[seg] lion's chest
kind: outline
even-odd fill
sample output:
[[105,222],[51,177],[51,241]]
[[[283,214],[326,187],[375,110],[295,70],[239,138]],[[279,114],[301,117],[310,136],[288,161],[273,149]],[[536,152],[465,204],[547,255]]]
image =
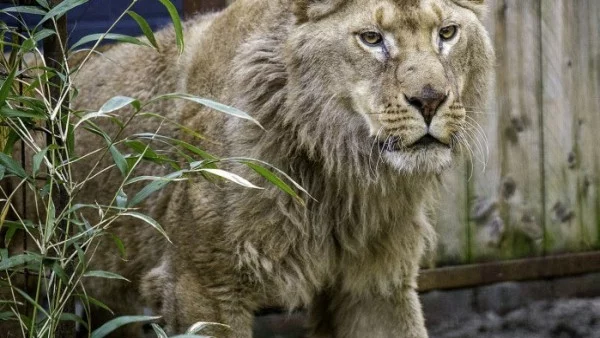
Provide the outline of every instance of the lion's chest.
[[[286,306],[291,308],[310,304],[316,295],[329,288],[355,294],[374,294],[389,295],[400,287],[409,286],[414,287],[420,259],[425,249],[430,224],[410,221],[390,228],[376,236],[372,237],[360,246],[346,247],[337,242],[334,236],[324,239],[321,243],[311,242],[298,243],[276,259],[262,255],[259,261],[249,262],[255,275],[265,284],[265,302]],[[257,258],[255,248],[249,248]]]

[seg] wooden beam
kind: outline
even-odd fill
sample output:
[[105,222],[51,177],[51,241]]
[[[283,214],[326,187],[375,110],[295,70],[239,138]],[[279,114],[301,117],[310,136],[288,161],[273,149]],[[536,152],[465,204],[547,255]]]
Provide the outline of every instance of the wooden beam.
[[570,276],[600,271],[600,252],[591,252],[589,253],[569,254],[498,262],[423,270],[419,279],[419,291],[423,292],[439,289],[451,289],[472,287],[502,282],[533,280]]
[[220,10],[227,6],[227,0],[183,0],[183,11],[186,18],[190,17],[198,13],[203,13]]

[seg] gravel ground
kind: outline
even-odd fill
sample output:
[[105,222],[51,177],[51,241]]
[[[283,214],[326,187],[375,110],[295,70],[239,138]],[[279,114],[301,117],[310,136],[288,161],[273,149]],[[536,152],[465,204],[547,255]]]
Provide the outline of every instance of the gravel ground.
[[546,301],[535,302],[524,308],[517,309],[502,316],[490,312],[482,315],[478,315],[461,323],[442,323],[434,328],[430,328],[431,338],[469,338],[473,337],[482,338],[600,338],[600,298],[594,299],[581,299]]
[[[430,338],[600,338],[600,298],[593,299],[567,299],[535,302],[523,308],[516,309],[504,315],[500,315],[490,312],[480,315],[476,314],[463,321],[442,322],[436,326],[429,328]],[[255,332],[255,337],[264,338],[305,338],[303,327],[304,319],[302,312],[286,316],[276,315],[265,316],[258,319]]]

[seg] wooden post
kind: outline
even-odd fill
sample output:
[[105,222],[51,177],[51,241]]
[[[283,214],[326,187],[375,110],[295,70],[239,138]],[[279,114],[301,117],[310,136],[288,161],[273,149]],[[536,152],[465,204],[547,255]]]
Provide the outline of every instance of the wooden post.
[[212,11],[216,11],[225,8],[227,5],[227,0],[183,0],[183,7],[184,17],[188,18],[198,13],[204,13]]

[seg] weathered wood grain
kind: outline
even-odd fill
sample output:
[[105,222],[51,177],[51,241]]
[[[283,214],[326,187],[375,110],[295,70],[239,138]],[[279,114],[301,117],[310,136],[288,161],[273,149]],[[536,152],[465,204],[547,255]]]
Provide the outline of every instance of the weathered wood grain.
[[[440,263],[449,260],[443,255],[462,256],[466,262],[516,258],[550,253],[579,251],[597,248],[600,243],[600,148],[600,2],[596,0],[491,0],[487,25],[497,50],[497,74],[489,108],[472,114],[485,132],[489,152],[486,165],[482,164],[482,138],[473,141],[473,171],[470,164],[458,168],[456,175],[464,174],[464,180],[459,177],[451,177],[447,195],[454,205],[444,204],[439,218],[448,224],[438,224],[441,241]],[[460,255],[453,251],[464,249]]]
[[477,116],[483,127],[489,151],[488,161],[485,166],[476,161],[471,185],[470,216],[476,235],[474,252],[476,262],[500,258],[505,259],[541,254],[540,247],[543,223],[541,183],[541,171],[540,116],[541,112],[540,21],[538,0],[498,0],[490,2],[491,7],[488,28],[492,35],[497,53],[497,74],[489,110]]
[[598,151],[598,92],[590,64],[595,58],[591,38],[593,25],[597,35],[598,23],[590,21],[590,15],[597,15],[593,10],[597,5],[595,0],[568,1],[542,1],[543,83],[544,111],[544,156],[546,196],[547,244],[549,251],[556,252],[583,250],[592,248],[597,242],[597,228],[598,220],[595,187]]
[[472,262],[472,257],[473,237],[470,232],[468,220],[468,194],[466,176],[469,167],[466,160],[458,162],[455,168],[444,175],[443,180],[444,184],[440,192],[436,209],[433,213],[435,220],[436,231],[440,234],[438,241],[438,246],[436,252],[435,265],[429,261],[424,264],[428,266],[437,265],[451,265],[468,263]]
[[500,162],[500,181],[496,191],[501,218],[505,225],[506,232],[500,247],[502,258],[513,258],[537,255],[540,251],[538,245],[543,235],[543,220],[541,192],[542,180],[540,175],[542,168],[540,157],[542,151],[540,139],[541,92],[540,88],[541,78],[540,54],[541,50],[540,35],[539,0],[504,0],[497,6],[498,24],[504,24],[505,38],[497,42],[496,49],[500,54],[498,80],[495,94],[497,98],[498,138],[499,144],[492,146],[499,152]]

